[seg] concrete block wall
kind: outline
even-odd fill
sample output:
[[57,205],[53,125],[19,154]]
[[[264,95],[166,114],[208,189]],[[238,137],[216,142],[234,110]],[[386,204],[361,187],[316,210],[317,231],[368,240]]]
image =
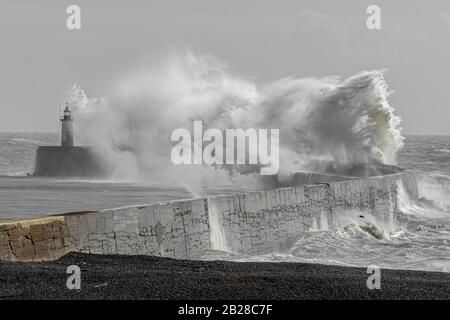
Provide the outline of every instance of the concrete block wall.
[[303,232],[312,228],[333,229],[342,210],[354,209],[367,211],[384,221],[395,220],[395,213],[398,207],[397,197],[400,180],[412,197],[417,197],[417,185],[413,171],[403,171],[395,174],[358,179],[275,189],[245,193],[155,204],[145,206],[121,208],[96,212],[65,215],[28,221],[18,221],[0,225],[0,260],[48,260],[55,259],[72,250],[91,253],[112,254],[156,255],[165,257],[194,259],[202,256],[209,250],[228,250],[241,253],[261,252],[278,248],[299,236]]
[[[331,230],[336,227],[337,217],[345,210],[356,210],[360,212],[367,212],[375,216],[381,221],[387,224],[396,221],[398,182],[415,183],[414,176],[410,171],[399,174],[344,181],[338,181],[315,185],[275,189],[217,198],[213,203],[221,216],[219,220],[223,222],[226,246],[236,253],[244,253],[263,252],[268,250],[280,248],[284,243],[297,238],[302,232],[317,228],[327,230]],[[214,227],[210,232],[215,232]],[[414,185],[410,187],[414,190]]]
[[0,223],[0,260],[15,261],[39,261],[52,260],[56,259],[70,251],[76,250],[76,239],[71,235],[63,217],[52,217],[46,218],[16,222]]
[[185,201],[174,201],[146,206],[121,208],[92,213],[85,215],[76,215],[65,218],[66,222],[71,233],[77,240],[77,250],[83,252],[105,254],[153,255],[176,258],[180,257],[189,258],[199,258],[209,246],[209,229],[205,198]]

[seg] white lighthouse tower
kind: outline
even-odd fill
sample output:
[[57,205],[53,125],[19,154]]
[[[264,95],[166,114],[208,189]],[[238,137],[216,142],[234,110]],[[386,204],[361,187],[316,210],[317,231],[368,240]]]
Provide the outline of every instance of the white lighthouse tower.
[[66,103],[66,106],[64,112],[63,117],[60,119],[62,123],[61,140],[61,146],[64,147],[74,147],[74,143],[73,124],[72,111],[68,103]]

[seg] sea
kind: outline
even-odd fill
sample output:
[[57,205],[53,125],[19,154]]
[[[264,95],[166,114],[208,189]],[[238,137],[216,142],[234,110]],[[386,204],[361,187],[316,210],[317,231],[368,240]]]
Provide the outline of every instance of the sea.
[[[291,262],[314,263],[361,267],[376,265],[382,268],[403,269],[450,272],[450,136],[406,136],[405,144],[398,156],[398,165],[420,172],[419,179],[420,201],[413,201],[405,195],[400,194],[399,204],[403,214],[403,220],[393,227],[376,226],[381,230],[382,237],[375,236],[357,224],[350,222],[335,230],[312,230],[301,235],[292,246],[278,251],[255,255],[244,255],[231,252],[212,252],[202,259],[219,259],[242,262],[246,261],[261,262]],[[33,171],[36,148],[41,145],[58,145],[59,135],[55,133],[0,133],[0,220],[14,219],[76,211],[97,210],[171,200],[191,198],[196,195],[212,195],[248,191],[247,188],[234,185],[204,186],[197,190],[193,187],[162,185],[150,182],[118,181],[107,179],[85,179],[49,178],[28,176]]]
[[217,186],[181,186],[163,185],[149,181],[139,181],[122,179],[118,180],[113,179],[59,178],[35,177],[31,175],[34,170],[36,151],[39,146],[59,145],[60,135],[55,133],[0,133],[0,220],[12,219],[72,212],[98,210],[128,206],[144,205],[150,203],[180,199],[188,199],[200,196],[214,195],[248,191],[247,188],[229,184]]

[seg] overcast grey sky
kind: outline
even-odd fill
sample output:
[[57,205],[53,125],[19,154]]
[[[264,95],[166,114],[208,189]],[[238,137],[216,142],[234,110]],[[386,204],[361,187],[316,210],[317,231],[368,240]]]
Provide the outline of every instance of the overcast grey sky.
[[[232,72],[246,76],[258,82],[272,81],[292,74],[301,77],[335,75],[346,77],[363,70],[387,68],[386,80],[395,92],[391,97],[391,102],[403,120],[404,134],[450,134],[450,80],[450,1],[366,1],[362,0],[334,1],[275,0],[271,1],[249,0],[110,1],[76,0],[71,1],[59,0],[0,0],[0,131],[58,131],[57,109],[64,91],[71,83],[76,82],[92,97],[104,95],[110,81],[144,59],[162,56],[173,47],[188,48],[199,54],[211,54],[228,63]],[[79,32],[66,29],[66,9],[71,3],[81,6],[82,28]],[[370,32],[366,27],[366,9],[371,3],[381,7],[382,30]]]

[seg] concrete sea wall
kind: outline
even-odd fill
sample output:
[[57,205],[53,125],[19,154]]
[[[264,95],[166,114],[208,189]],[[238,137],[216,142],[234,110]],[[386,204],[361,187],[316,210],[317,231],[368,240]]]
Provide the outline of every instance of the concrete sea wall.
[[[328,183],[317,182],[312,185],[301,185],[237,194],[153,204],[144,206],[113,209],[96,212],[75,213],[32,220],[0,223],[0,260],[34,261],[55,259],[70,251],[76,251],[105,254],[120,254],[153,255],[168,257],[193,259],[201,257],[209,250],[225,250],[241,253],[263,252],[267,250],[276,249],[314,227],[332,229],[342,212],[349,209],[361,210],[376,216],[381,221],[395,221],[398,210],[398,200],[399,188],[403,186],[411,198],[418,198],[417,184],[414,173],[410,171],[403,171],[393,174],[357,179],[343,177],[330,178]],[[305,179],[310,183],[314,178],[322,182],[323,176],[318,175],[293,179],[299,184]]]
[[55,260],[66,253],[70,251],[76,250],[76,243],[75,238],[70,235],[70,232],[66,223],[64,217],[49,217],[44,218],[14,222],[6,222],[0,223],[0,260],[15,261]]

